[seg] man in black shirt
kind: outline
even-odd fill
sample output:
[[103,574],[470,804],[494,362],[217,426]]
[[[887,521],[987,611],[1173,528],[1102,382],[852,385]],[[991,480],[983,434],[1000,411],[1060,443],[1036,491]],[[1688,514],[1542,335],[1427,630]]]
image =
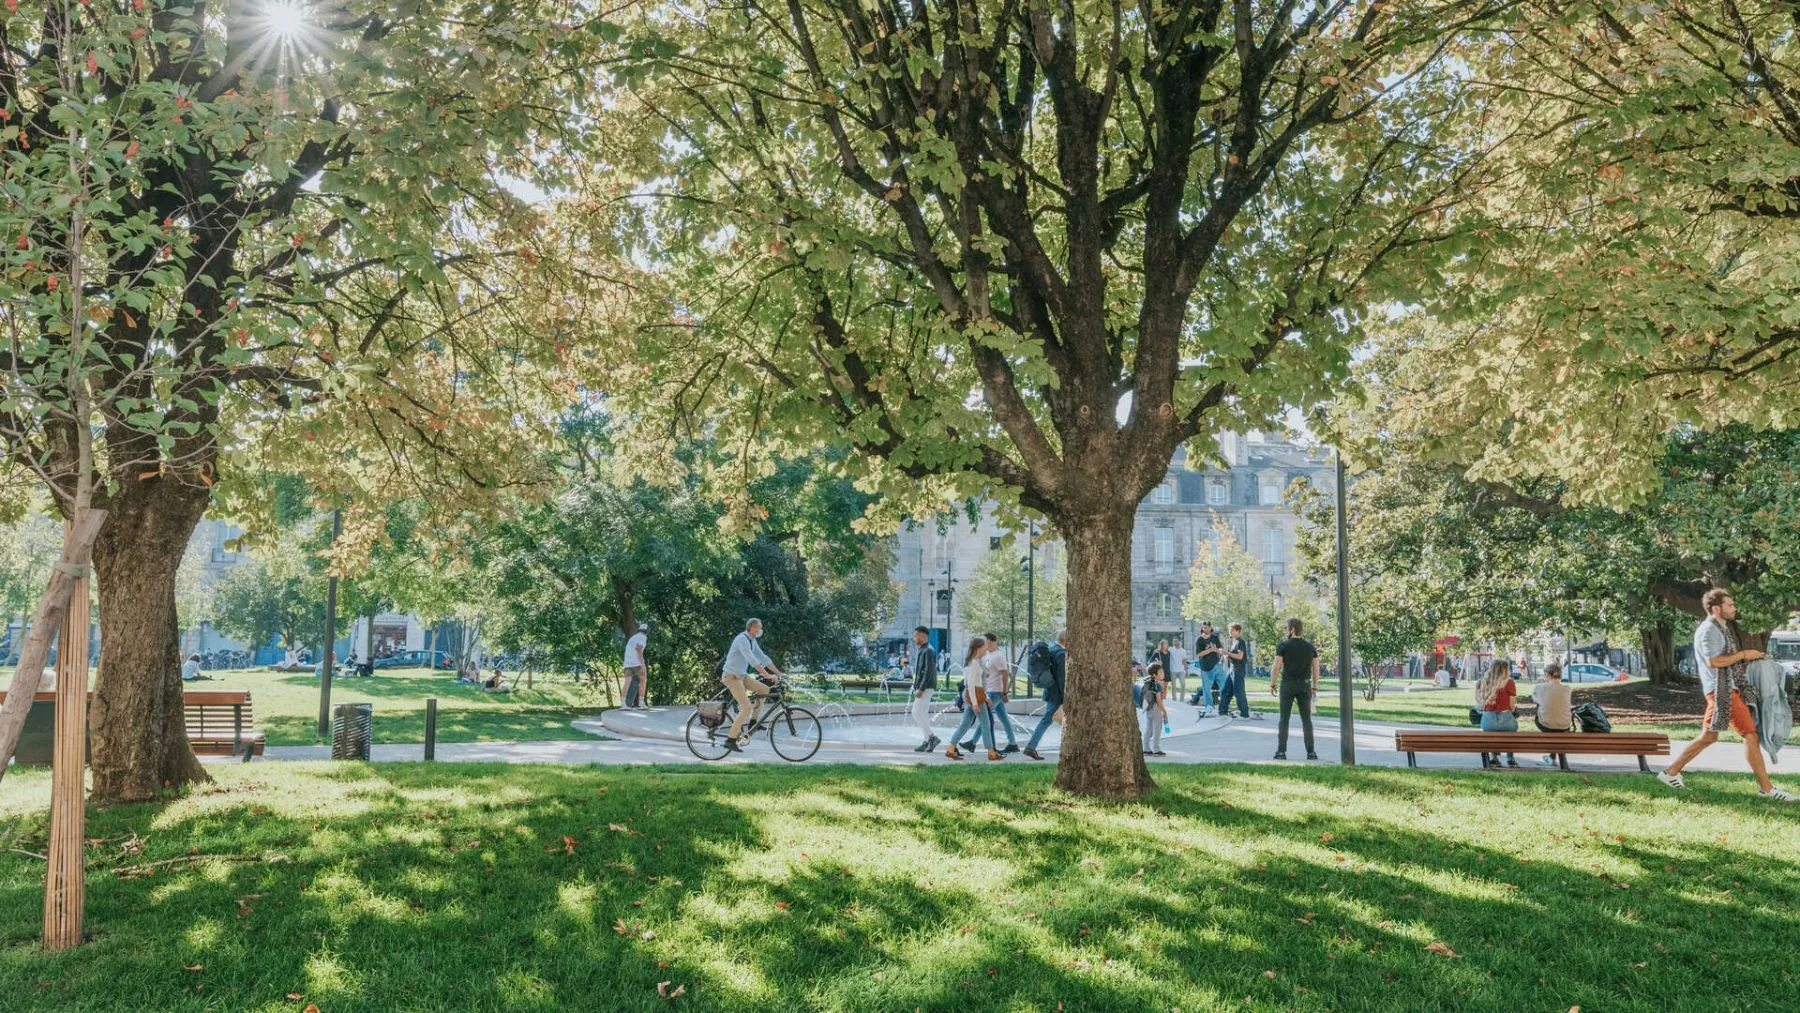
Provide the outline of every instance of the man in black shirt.
[[1297,703],[1300,711],[1308,760],[1317,760],[1311,716],[1312,698],[1316,694],[1319,675],[1319,662],[1316,648],[1302,637],[1302,622],[1291,617],[1286,623],[1287,637],[1276,648],[1276,656],[1271,675],[1271,695],[1278,695],[1280,703],[1280,723],[1278,733],[1278,748],[1274,759],[1285,759],[1291,707]]
[[[1213,630],[1210,621],[1204,621],[1195,644],[1194,658],[1201,668],[1199,686],[1189,703],[1200,706],[1204,717],[1204,712],[1212,707],[1212,690],[1217,686],[1222,692],[1224,671],[1219,668],[1222,651],[1221,640]],[[1220,709],[1225,707],[1221,692]]]
[[1247,642],[1243,636],[1241,623],[1232,623],[1229,628],[1230,641],[1226,646],[1224,655],[1228,673],[1224,692],[1221,697],[1220,708],[1222,713],[1229,714],[1231,707],[1231,700],[1235,697],[1240,717],[1248,718],[1252,716],[1247,703],[1247,679],[1250,669],[1249,650]]

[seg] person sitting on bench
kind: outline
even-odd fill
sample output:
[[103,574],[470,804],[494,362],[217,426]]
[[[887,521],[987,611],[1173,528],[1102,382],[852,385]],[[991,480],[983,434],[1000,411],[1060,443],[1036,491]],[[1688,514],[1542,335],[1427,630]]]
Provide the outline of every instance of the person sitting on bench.
[[[1552,661],[1545,665],[1542,680],[1535,684],[1533,694],[1536,710],[1534,721],[1539,731],[1549,733],[1566,733],[1571,731],[1574,720],[1572,710],[1572,688],[1562,681],[1562,669],[1559,663]],[[1547,755],[1543,758],[1546,765],[1555,766],[1557,761],[1553,755]]]
[[[1516,684],[1511,676],[1509,662],[1503,659],[1496,659],[1476,686],[1476,696],[1480,711],[1480,727],[1483,732],[1517,732],[1518,724],[1513,709],[1516,692]],[[1499,753],[1489,754],[1483,753],[1483,765],[1488,766],[1490,754],[1493,766],[1500,766]],[[1512,753],[1506,753],[1507,766],[1517,767],[1517,762]]]

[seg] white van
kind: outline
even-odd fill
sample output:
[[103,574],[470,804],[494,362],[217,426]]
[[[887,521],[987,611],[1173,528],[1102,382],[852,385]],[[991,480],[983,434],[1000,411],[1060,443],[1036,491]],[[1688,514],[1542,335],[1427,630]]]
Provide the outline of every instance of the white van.
[[1800,632],[1792,631],[1775,631],[1770,636],[1767,652],[1770,658],[1780,663],[1787,674],[1791,677],[1800,674]]

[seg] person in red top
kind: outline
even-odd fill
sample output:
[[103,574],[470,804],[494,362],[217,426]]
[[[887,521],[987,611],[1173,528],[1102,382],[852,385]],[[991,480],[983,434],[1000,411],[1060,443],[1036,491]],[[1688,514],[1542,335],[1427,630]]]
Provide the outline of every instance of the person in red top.
[[[1496,658],[1485,676],[1477,683],[1476,694],[1480,710],[1480,727],[1483,732],[1517,732],[1519,727],[1513,711],[1517,685],[1511,676],[1509,662]],[[1508,751],[1506,758],[1508,766],[1518,767],[1514,755]],[[1491,754],[1491,765],[1499,766],[1499,754]],[[1484,767],[1490,763],[1490,754],[1483,753]]]

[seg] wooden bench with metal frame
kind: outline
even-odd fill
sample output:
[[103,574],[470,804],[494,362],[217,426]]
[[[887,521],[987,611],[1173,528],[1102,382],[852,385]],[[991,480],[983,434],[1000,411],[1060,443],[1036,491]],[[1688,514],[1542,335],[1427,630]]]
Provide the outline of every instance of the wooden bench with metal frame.
[[1636,755],[1641,772],[1651,772],[1645,756],[1670,756],[1670,740],[1666,735],[1646,733],[1598,733],[1492,732],[1449,730],[1406,730],[1395,732],[1396,750],[1406,753],[1409,767],[1417,767],[1416,753],[1504,753],[1547,754],[1556,756],[1560,770],[1569,771],[1569,755]]
[[246,691],[203,690],[183,692],[185,724],[190,745],[197,755],[243,756],[245,760],[265,752],[265,735],[255,728],[250,693]]

